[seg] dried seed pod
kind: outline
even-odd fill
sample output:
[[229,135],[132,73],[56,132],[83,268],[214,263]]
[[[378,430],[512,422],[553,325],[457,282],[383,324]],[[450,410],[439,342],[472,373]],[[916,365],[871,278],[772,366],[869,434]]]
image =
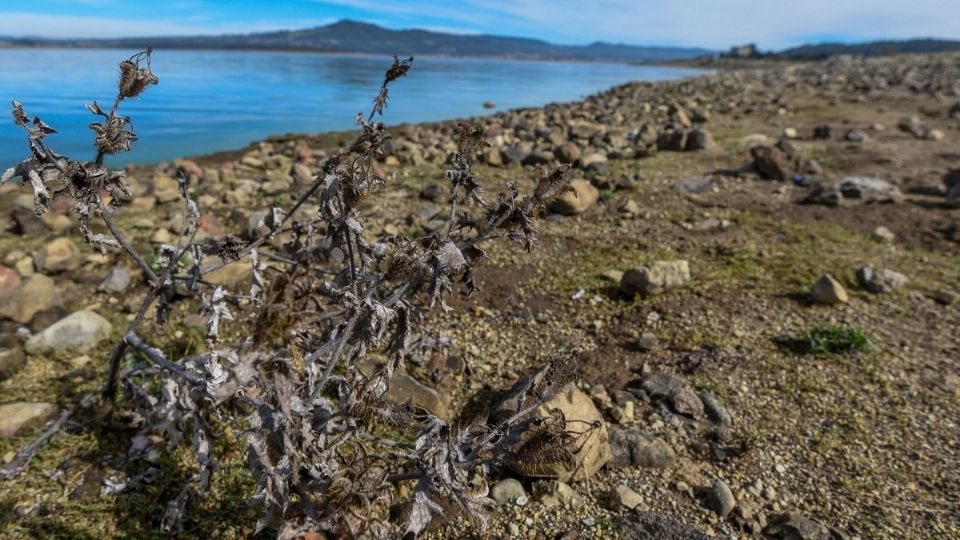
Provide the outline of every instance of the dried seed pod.
[[[119,64],[121,74],[118,86],[119,94],[119,98],[134,98],[138,96],[150,85],[158,84],[158,77],[150,70],[150,64],[152,49],[147,49],[137,54]],[[141,67],[141,61],[146,61],[146,67]]]

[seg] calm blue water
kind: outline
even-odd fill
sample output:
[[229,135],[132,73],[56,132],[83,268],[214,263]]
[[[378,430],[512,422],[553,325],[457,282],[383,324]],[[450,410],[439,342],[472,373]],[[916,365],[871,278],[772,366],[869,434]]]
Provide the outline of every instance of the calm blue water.
[[[261,52],[155,51],[152,66],[161,81],[136,101],[124,103],[120,112],[131,117],[139,139],[131,152],[113,158],[113,164],[158,162],[176,157],[238,148],[273,134],[351,129],[356,112],[367,111],[392,58],[376,56]],[[498,110],[574,100],[631,80],[661,80],[697,75],[698,70],[597,63],[574,63],[441,58],[418,58],[409,74],[391,87],[389,106],[383,118],[388,124],[441,120],[490,113],[481,106],[487,100],[497,104]],[[107,110],[116,93],[117,63],[130,55],[131,51],[107,50],[10,49],[0,51],[0,103],[18,99],[30,115],[37,114],[60,132],[46,139],[55,151],[76,158],[94,154],[92,133],[86,126],[95,119],[83,106],[96,99]],[[27,146],[21,131],[3,114],[0,124],[0,171],[27,156]]]

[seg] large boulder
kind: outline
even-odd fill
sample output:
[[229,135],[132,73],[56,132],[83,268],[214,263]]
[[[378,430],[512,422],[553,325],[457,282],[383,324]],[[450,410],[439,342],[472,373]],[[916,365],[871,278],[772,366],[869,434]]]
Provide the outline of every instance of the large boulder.
[[581,213],[597,202],[599,195],[598,189],[584,179],[576,179],[571,182],[571,187],[573,191],[568,191],[560,195],[551,205],[551,209],[555,212],[565,215],[575,215]]
[[94,312],[85,310],[76,312],[58,321],[41,332],[33,336],[27,341],[25,349],[29,353],[35,355],[65,352],[87,352],[109,336],[112,331],[112,326],[110,322]]
[[36,274],[27,281],[12,291],[5,291],[0,297],[0,318],[10,319],[18,323],[24,324],[29,323],[36,313],[64,306],[59,290],[51,278],[41,274]]
[[648,295],[657,294],[666,290],[682,286],[689,282],[690,278],[689,263],[685,260],[677,260],[673,261],[656,261],[641,268],[628,270],[623,275],[620,282],[620,290],[629,297],[637,294]]
[[[533,414],[533,418],[518,425],[510,435],[514,442],[511,448],[514,454],[507,462],[509,469],[526,477],[551,478],[563,481],[584,480],[593,476],[609,459],[611,454],[606,426],[602,416],[589,396],[579,390],[571,382],[553,398],[539,406]],[[564,450],[572,452],[572,462],[544,456],[542,449],[533,448],[539,443],[538,436],[558,419],[554,411],[559,411],[566,424],[566,431],[572,438],[572,444]],[[503,419],[516,409],[521,389],[526,385],[526,380],[521,380],[508,392],[507,397],[491,415],[494,420]]]

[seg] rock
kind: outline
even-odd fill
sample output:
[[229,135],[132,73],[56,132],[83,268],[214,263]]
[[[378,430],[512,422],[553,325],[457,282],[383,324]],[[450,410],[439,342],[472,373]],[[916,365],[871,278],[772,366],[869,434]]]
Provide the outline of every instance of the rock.
[[124,266],[114,266],[109,270],[107,275],[103,281],[98,285],[98,291],[113,293],[124,293],[129,286],[131,281],[131,273],[130,269]]
[[26,278],[33,276],[35,272],[32,258],[28,257],[23,257],[15,262],[15,268],[17,272],[21,277]]
[[36,274],[19,287],[11,291],[4,292],[0,297],[0,318],[10,319],[18,323],[24,324],[29,323],[36,313],[50,309],[63,307],[63,301],[59,291],[52,279],[41,274]]
[[180,161],[179,166],[185,172],[190,175],[191,181],[195,184],[204,178],[204,170],[194,161],[185,159]]
[[951,306],[959,302],[960,302],[960,294],[954,292],[946,289],[938,289],[927,293],[927,296],[939,304],[946,306]]
[[831,126],[827,125],[822,125],[814,127],[814,139],[833,139],[833,131]]
[[559,196],[551,205],[551,210],[557,213],[565,215],[575,215],[581,213],[591,206],[596,203],[599,197],[599,191],[591,184],[585,180],[581,179],[576,179],[571,182],[572,192],[566,192]]
[[7,291],[14,289],[20,285],[22,281],[18,272],[5,266],[0,266],[0,293],[4,293]]
[[607,498],[610,508],[615,511],[622,507],[632,510],[643,504],[643,499],[636,491],[625,485],[620,484],[608,493]]
[[764,536],[775,539],[786,540],[834,540],[839,537],[829,528],[796,512],[771,515],[769,523],[763,530]]
[[751,149],[757,146],[765,145],[769,145],[770,139],[766,135],[758,133],[755,133],[748,135],[741,138],[741,143],[749,149]]
[[642,148],[654,146],[657,144],[659,136],[659,129],[653,124],[645,123],[637,133],[634,142]]
[[693,151],[706,150],[715,147],[715,143],[711,134],[707,131],[701,128],[697,128],[692,130],[688,136],[685,149],[688,151]]
[[728,485],[721,480],[717,480],[713,485],[708,488],[705,493],[704,503],[705,507],[713,511],[723,518],[727,517],[737,503]]
[[948,191],[945,204],[949,208],[960,208],[960,183],[952,188]]
[[847,201],[857,201],[867,203],[895,203],[900,202],[905,198],[897,186],[888,181],[876,178],[866,177],[848,177],[829,187],[817,189],[805,201],[823,204],[830,206],[837,206]]
[[610,281],[618,284],[622,278],[623,272],[616,270],[612,269],[603,272],[600,276]]
[[26,358],[22,350],[18,349],[0,349],[0,380],[4,380],[10,377],[22,368],[26,362]]
[[539,480],[533,483],[533,492],[537,499],[544,507],[549,508],[560,506],[577,507],[581,505],[583,501],[581,496],[567,483],[554,480]]
[[252,277],[253,272],[252,265],[248,257],[246,257],[242,260],[230,263],[206,275],[204,279],[211,283],[230,288],[242,283],[247,283]]
[[660,132],[657,141],[657,149],[663,151],[682,151],[686,149],[687,139],[687,132],[685,128],[679,125],[670,125]]
[[386,401],[397,404],[409,402],[428,411],[441,419],[449,418],[448,403],[446,396],[442,396],[435,390],[421,383],[417,380],[404,372],[398,371],[394,373]]
[[158,204],[163,204],[178,200],[180,198],[179,189],[179,184],[177,180],[168,176],[158,176],[153,178],[153,194]]
[[861,130],[856,129],[854,130],[850,130],[844,135],[844,139],[849,142],[856,143],[862,143],[866,142],[869,138],[865,132]]
[[[384,158],[384,165],[388,167],[399,167],[401,164],[399,158],[395,155],[390,154]],[[497,153],[498,158],[499,160],[499,153]]]
[[696,419],[702,417],[704,413],[704,406],[701,400],[689,385],[670,389],[667,397],[667,401],[674,412]]
[[754,163],[757,169],[764,178],[772,180],[786,180],[792,177],[794,167],[788,155],[778,148],[772,146],[760,145],[751,148],[751,155],[754,159]]
[[733,422],[730,414],[727,410],[713,394],[709,392],[700,392],[699,397],[704,411],[709,419],[715,422],[725,425],[729,425]]
[[423,188],[420,193],[420,197],[424,199],[436,202],[442,202],[449,194],[449,190],[437,183],[431,183]]
[[628,199],[624,204],[619,207],[619,211],[624,214],[631,216],[638,216],[641,212],[640,206],[632,199]]
[[517,145],[503,147],[500,151],[501,162],[505,165],[521,164],[526,155],[526,153]]
[[566,142],[555,148],[554,152],[558,160],[562,163],[573,163],[580,159],[582,154],[580,147],[575,142]]
[[616,423],[621,424],[628,424],[633,422],[635,418],[635,411],[634,404],[631,400],[627,402],[621,403],[614,407],[611,412],[611,415]]
[[898,128],[902,131],[909,133],[918,139],[925,139],[929,137],[930,127],[922,123],[918,116],[902,117],[898,123]]
[[583,170],[597,172],[606,170],[608,166],[608,160],[606,155],[598,152],[593,152],[582,157],[580,161],[580,166]]
[[65,237],[50,241],[34,255],[34,263],[37,270],[42,273],[51,274],[78,268],[82,262],[79,250],[73,241]]
[[828,274],[825,274],[814,283],[810,292],[812,300],[817,303],[827,305],[831,305],[839,303],[846,303],[848,300],[848,296],[844,287],[834,278]]
[[490,491],[491,497],[500,504],[516,504],[521,507],[526,501],[526,493],[522,484],[518,480],[511,478],[506,478],[493,485]]
[[[313,182],[314,176],[310,167],[303,163],[295,163],[292,167],[291,173],[295,183],[302,185],[306,185]],[[390,156],[395,158],[395,156]]]
[[643,352],[653,351],[658,345],[659,341],[657,335],[650,332],[643,332],[636,342],[636,347]]
[[522,164],[527,166],[544,165],[548,165],[554,161],[555,157],[552,152],[539,150],[534,150],[523,159]]
[[783,137],[789,139],[794,140],[799,138],[799,133],[795,128],[791,127],[786,127],[782,133]]
[[86,352],[108,337],[112,331],[111,323],[99,315],[91,311],[78,311],[62,319],[29,339],[26,344],[25,349],[30,354],[37,355],[55,352]]
[[642,268],[629,270],[624,273],[620,283],[620,290],[629,297],[637,294],[648,295],[657,294],[666,290],[682,286],[690,281],[689,263],[685,260],[677,260],[675,261],[655,261]]
[[869,266],[864,266],[859,268],[856,275],[859,283],[865,289],[870,292],[876,294],[888,293],[903,286],[908,282],[908,278],[902,274],[888,269],[882,269],[878,271]]
[[611,455],[609,463],[611,467],[638,467],[662,469],[668,467],[674,463],[676,457],[674,451],[666,442],[659,438],[643,432],[636,428],[630,428],[610,427],[609,432],[609,440]]
[[25,430],[41,426],[58,415],[58,407],[54,404],[42,402],[13,402],[0,405],[0,438],[9,438],[17,435]]
[[684,127],[688,128],[692,126],[692,123],[685,109],[679,105],[675,104],[671,104],[668,110],[668,114],[670,115],[671,121]]
[[[529,477],[552,478],[564,481],[573,480],[584,480],[593,476],[610,458],[607,429],[602,416],[590,398],[570,383],[552,399],[539,407],[533,415],[551,422],[553,417],[551,411],[556,409],[562,412],[573,440],[572,448],[574,452],[572,466],[568,468],[568,464],[555,461],[526,460],[520,455],[508,460],[507,464],[510,469],[519,474]],[[531,419],[514,429],[510,437],[517,442],[512,447],[513,451],[518,451],[544,428],[543,424],[535,422]],[[521,380],[508,392],[507,397],[492,414],[492,418],[501,418],[516,410],[518,396],[527,381]],[[576,428],[570,429],[570,426],[587,426],[587,429]]]
[[882,226],[878,226],[872,233],[872,237],[876,240],[887,243],[892,243],[895,239],[895,234],[886,227]]
[[[449,418],[448,399],[445,395],[441,395],[433,389],[425,385],[402,370],[396,370],[394,374],[386,399],[389,403],[398,404],[411,403],[426,410],[438,417],[444,419]],[[369,377],[383,365],[382,358],[367,358],[359,367],[364,374]]]
[[504,163],[500,149],[494,148],[487,148],[481,155],[481,160],[486,164],[493,167],[500,167],[504,165]]
[[582,121],[576,121],[571,124],[569,130],[571,138],[589,140],[598,135],[602,135],[606,130],[606,125]]

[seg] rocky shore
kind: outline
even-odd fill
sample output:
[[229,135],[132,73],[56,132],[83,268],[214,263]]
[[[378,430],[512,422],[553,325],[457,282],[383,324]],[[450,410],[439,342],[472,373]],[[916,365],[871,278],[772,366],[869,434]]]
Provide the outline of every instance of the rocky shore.
[[[408,373],[399,375],[390,396],[463,421],[506,398],[515,382],[562,348],[581,350],[580,384],[558,398],[568,420],[598,421],[603,433],[584,440],[576,471],[516,466],[499,472],[489,491],[500,504],[486,538],[768,538],[809,540],[960,537],[960,332],[960,54],[873,59],[835,58],[821,63],[769,66],[673,82],[625,84],[579,102],[509,111],[470,120],[484,127],[490,146],[481,156],[480,180],[494,194],[507,181],[530,182],[534,165],[572,164],[575,190],[551,208],[532,259],[503,248],[479,274],[480,298],[436,323]],[[30,191],[11,184],[0,186],[0,448],[5,461],[45,423],[102,381],[109,349],[142,297],[144,275],[117,255],[101,255],[81,243],[71,206],[56,200],[42,219],[35,218]],[[3,537],[157,535],[158,510],[170,490],[166,479],[183,475],[174,456],[156,456],[151,473],[128,470],[124,455],[130,432],[70,429],[42,452],[23,483],[0,485]],[[115,216],[125,235],[141,246],[175,242],[181,213],[175,170],[181,166],[194,177],[202,213],[197,241],[230,233],[250,239],[262,228],[272,205],[294,201],[349,134],[274,137],[238,152],[128,169],[135,198]],[[396,127],[379,166],[386,183],[384,196],[366,210],[374,226],[365,233],[418,236],[446,229],[444,171],[455,146],[456,121]],[[193,524],[191,536],[247,537],[257,514],[245,505],[252,485],[241,479],[243,448],[223,448],[230,469]],[[204,319],[180,306],[155,340],[184,352],[203,346]],[[210,280],[228,287],[249,287],[250,261],[225,266]],[[482,537],[471,523],[454,516],[429,534],[436,538]]]

